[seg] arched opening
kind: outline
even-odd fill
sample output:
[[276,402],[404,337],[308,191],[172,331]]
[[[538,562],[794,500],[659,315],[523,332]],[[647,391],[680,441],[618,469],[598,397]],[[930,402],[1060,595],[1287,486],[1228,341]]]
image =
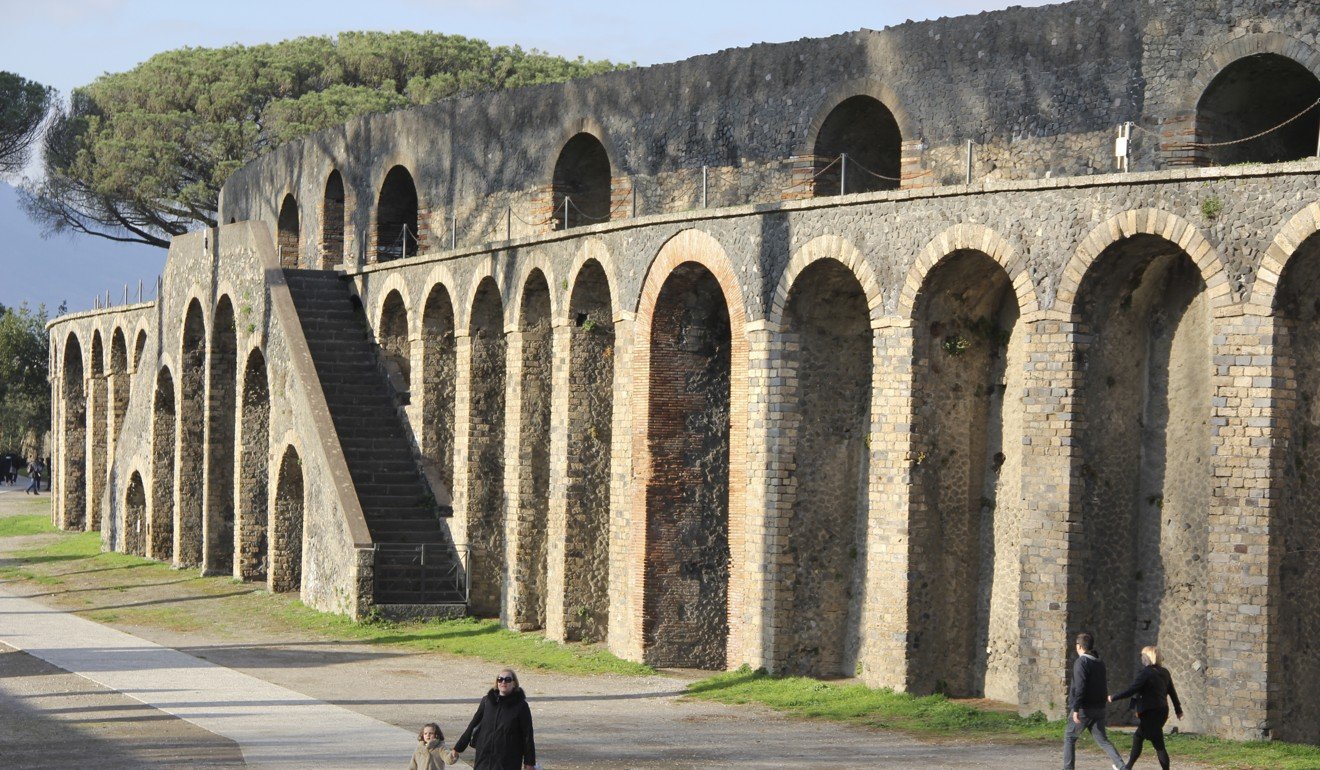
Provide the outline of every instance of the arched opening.
[[378,340],[390,380],[398,393],[406,399],[411,387],[411,362],[407,312],[401,295],[396,291],[390,291],[383,304],[379,323]]
[[163,561],[171,561],[173,557],[176,432],[176,415],[174,381],[168,368],[161,367],[157,377],[153,402],[152,437],[152,503],[148,529],[148,556]]
[[217,304],[213,323],[208,395],[208,450],[206,544],[207,548],[205,566],[207,573],[234,575],[235,512],[234,507],[235,471],[235,443],[237,342],[233,307],[229,298],[223,295]]
[[927,274],[914,309],[913,436],[914,467],[909,530],[911,588],[909,600],[914,689],[925,692],[940,691],[959,696],[985,696],[1012,702],[1017,700],[1021,529],[1021,509],[1023,341],[1015,332],[1020,312],[1010,277],[991,257],[980,251],[960,250],[947,255]]
[[513,610],[515,624],[522,629],[545,628],[548,559],[546,535],[549,510],[549,492],[550,416],[554,354],[552,342],[551,309],[548,283],[540,270],[534,270],[528,277],[521,298],[521,342],[519,466],[521,471],[516,506],[518,546],[513,565],[514,578],[519,587],[518,600]]
[[786,308],[783,342],[787,399],[796,422],[796,436],[787,444],[783,467],[795,469],[786,490],[792,502],[777,558],[778,584],[775,657],[785,673],[810,676],[851,676],[855,673],[860,641],[860,621],[866,553],[865,533],[872,348],[869,310],[866,295],[853,273],[836,260],[814,262],[795,279]]
[[646,536],[643,629],[646,661],[656,666],[724,669],[728,633],[729,535],[729,488],[731,325],[725,297],[716,277],[702,265],[688,261],[674,269],[664,283],[656,301],[649,342],[650,370],[647,435],[651,459],[650,479],[646,492]]
[[344,250],[346,222],[345,191],[342,176],[338,170],[333,170],[327,180],[323,197],[322,214],[322,236],[321,241],[322,269],[328,269],[344,261]]
[[565,533],[565,633],[569,640],[600,641],[607,636],[610,592],[609,546],[610,493],[615,355],[615,333],[609,284],[600,263],[590,259],[579,272],[570,300],[570,347],[568,401],[568,440],[567,519]]
[[300,458],[295,448],[289,445],[282,456],[279,466],[272,509],[274,518],[271,536],[272,557],[270,575],[270,591],[275,592],[300,592],[302,587],[302,561],[304,538],[304,512],[305,508],[303,471]]
[[387,261],[416,255],[419,250],[419,200],[412,175],[402,166],[394,166],[387,174],[381,188],[377,208],[377,246],[376,253],[377,261]]
[[844,100],[831,111],[821,126],[813,150],[816,174],[813,192],[817,197],[895,189],[900,187],[902,138],[897,121],[888,107],[871,96],[857,95]]
[[175,496],[177,522],[175,528],[177,544],[173,551],[177,565],[183,567],[201,566],[203,553],[205,413],[205,369],[207,350],[207,338],[203,313],[199,302],[193,299],[186,312],[179,358],[180,364],[180,386],[179,423],[176,454],[178,458],[178,488]]
[[280,264],[284,268],[299,268],[300,232],[299,213],[297,200],[291,193],[284,197],[281,205],[278,222],[278,237],[277,246]]
[[104,351],[100,331],[93,332],[89,360],[87,430],[89,445],[87,451],[88,480],[87,527],[88,531],[99,531],[105,502],[106,478],[108,467],[108,431],[107,386],[104,369]]
[[136,471],[131,474],[125,500],[123,548],[125,553],[140,556],[146,556],[146,497],[141,475]]
[[1271,589],[1270,604],[1278,609],[1271,635],[1269,670],[1271,676],[1270,737],[1287,741],[1320,743],[1320,639],[1320,593],[1314,589],[1320,579],[1320,482],[1320,301],[1320,234],[1313,234],[1298,247],[1282,272],[1276,304],[1276,371],[1292,371],[1296,387],[1292,399],[1283,399],[1277,435],[1290,437],[1282,443],[1282,492],[1270,528],[1275,552],[1279,554],[1278,581]]
[[473,302],[470,326],[470,384],[468,481],[469,489],[468,533],[470,554],[470,610],[476,616],[496,616],[501,611],[505,552],[504,466],[506,351],[501,296],[493,279],[487,276],[479,286]]
[[63,513],[62,526],[66,529],[84,529],[86,522],[87,505],[86,500],[87,407],[84,389],[84,370],[82,349],[77,337],[70,335],[66,342],[62,361],[63,369],[61,409],[63,418],[62,435],[63,466],[59,475]]
[[584,132],[575,135],[565,144],[558,157],[553,174],[552,187],[553,216],[557,230],[609,221],[611,211],[611,169],[609,157],[602,143],[595,136]]
[[433,463],[446,490],[453,491],[455,420],[455,389],[457,373],[454,314],[449,292],[440,284],[430,291],[423,312],[423,406],[424,410],[422,448],[424,456]]
[[241,434],[241,455],[236,472],[244,480],[239,485],[238,565],[239,577],[244,580],[266,582],[269,572],[268,519],[269,445],[269,388],[264,357],[258,349],[249,355],[244,373],[240,430]]
[[127,349],[125,336],[122,329],[116,328],[112,336],[111,351],[109,365],[109,386],[111,413],[108,456],[114,459],[118,441],[128,407],[130,390],[129,386]]
[[140,330],[136,338],[134,349],[133,362],[133,368],[135,373],[141,365],[147,342],[147,335],[145,330]]
[[[1306,67],[1287,57],[1269,53],[1262,53],[1241,58],[1224,68],[1212,81],[1200,98],[1197,109],[1198,140],[1206,145],[1206,160],[1213,165],[1223,166],[1241,163],[1291,161],[1316,155],[1320,121],[1320,79]],[[1309,112],[1276,130],[1271,130],[1309,108]]]
[[1113,653],[1107,658],[1110,681],[1130,682],[1139,664],[1137,652],[1145,645],[1159,644],[1185,704],[1184,728],[1198,731],[1209,725],[1206,719],[1206,675],[1207,555],[1213,479],[1210,418],[1213,393],[1210,300],[1197,266],[1179,246],[1154,235],[1135,235],[1110,245],[1089,268],[1078,292],[1078,413],[1087,430],[1078,432],[1073,474],[1081,490],[1070,576],[1080,600],[1070,605],[1069,629],[1092,631]]

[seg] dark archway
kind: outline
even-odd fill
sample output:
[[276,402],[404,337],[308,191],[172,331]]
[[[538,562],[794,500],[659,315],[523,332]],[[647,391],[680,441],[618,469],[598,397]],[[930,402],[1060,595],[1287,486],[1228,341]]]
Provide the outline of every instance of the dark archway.
[[87,452],[88,483],[87,502],[87,530],[99,532],[104,508],[108,463],[108,391],[104,368],[104,348],[99,330],[93,333],[89,359],[87,433],[90,440]]
[[146,497],[141,475],[135,471],[130,478],[125,498],[124,531],[122,546],[124,553],[140,556],[146,556]]
[[271,551],[270,590],[274,592],[300,592],[302,587],[302,558],[303,554],[305,499],[303,469],[299,455],[294,447],[288,446],[283,454],[279,465],[274,498]]
[[1295,378],[1295,392],[1283,399],[1277,436],[1289,437],[1277,443],[1282,449],[1282,491],[1270,528],[1273,548],[1278,555],[1278,581],[1271,589],[1270,605],[1278,608],[1271,633],[1270,658],[1270,737],[1287,741],[1320,743],[1320,616],[1320,593],[1315,590],[1320,577],[1320,484],[1320,303],[1320,234],[1313,234],[1298,247],[1282,273],[1276,305],[1276,371],[1291,371]]
[[1078,420],[1087,427],[1077,435],[1073,471],[1080,490],[1070,574],[1080,600],[1069,606],[1069,629],[1092,631],[1112,651],[1107,660],[1111,681],[1130,681],[1138,668],[1138,651],[1145,645],[1158,644],[1186,705],[1184,725],[1195,732],[1207,727],[1206,678],[1207,555],[1213,485],[1211,407],[1214,395],[1210,301],[1202,275],[1189,255],[1175,244],[1154,235],[1135,235],[1108,246],[1088,269],[1078,291]]
[[[1211,145],[1228,142],[1234,143],[1204,148],[1209,164],[1222,166],[1248,162],[1281,162],[1316,156],[1320,122],[1320,79],[1306,67],[1287,57],[1269,53],[1261,53],[1239,59],[1226,67],[1215,77],[1200,98],[1197,109],[1198,141]],[[1308,113],[1277,130],[1269,131],[1309,108]],[[1265,135],[1246,141],[1239,141],[1267,131]]]
[[62,382],[62,436],[63,466],[59,475],[63,513],[62,526],[66,529],[84,529],[87,516],[86,486],[87,468],[87,406],[84,388],[84,366],[82,349],[77,337],[70,334],[67,340],[62,358],[63,375]]
[[234,309],[228,296],[222,296],[216,306],[212,330],[211,359],[209,372],[207,441],[208,445],[206,547],[205,569],[209,574],[234,575],[234,533],[235,446],[237,345]]
[[378,342],[392,383],[400,394],[406,396],[411,388],[411,359],[407,310],[401,295],[396,291],[391,291],[383,302],[378,328]]
[[785,313],[783,345],[788,400],[795,408],[796,434],[783,466],[796,469],[786,490],[792,501],[777,565],[776,659],[787,674],[830,677],[855,675],[860,639],[860,621],[866,553],[867,472],[872,358],[870,314],[865,293],[853,273],[837,260],[821,260],[806,268],[793,282]]
[[321,215],[322,228],[321,239],[321,269],[328,269],[344,261],[344,253],[346,222],[345,190],[342,176],[338,170],[333,170],[328,178],[325,187]]
[[186,567],[201,566],[203,554],[205,413],[205,370],[207,351],[207,337],[202,308],[198,300],[192,300],[186,312],[179,358],[180,363],[180,382],[179,425],[177,439],[178,476],[175,531],[178,543],[174,553],[177,566]]
[[443,285],[436,285],[429,294],[423,312],[423,405],[424,409],[422,447],[423,454],[434,465],[445,488],[452,493],[454,470],[455,404],[457,367],[454,311],[449,293]]
[[176,401],[173,377],[168,368],[162,367],[157,375],[153,403],[152,442],[152,504],[148,523],[147,556],[166,562],[173,560],[176,435]]
[[521,314],[520,433],[518,439],[520,476],[516,506],[518,546],[512,567],[513,577],[519,587],[518,600],[513,610],[513,622],[520,630],[545,628],[548,562],[547,539],[550,475],[550,417],[554,358],[549,287],[541,270],[533,270],[526,281],[521,298]]
[[909,531],[912,586],[909,598],[913,689],[922,692],[940,691],[959,696],[985,696],[1012,702],[1017,699],[1019,655],[1020,526],[1023,342],[1015,332],[1020,313],[1011,278],[999,264],[982,251],[962,250],[945,255],[926,276],[914,307],[913,454],[921,460],[914,465]]
[[488,276],[480,284],[474,298],[470,319],[470,384],[468,480],[468,535],[470,551],[470,611],[479,617],[500,615],[505,561],[504,462],[506,354],[502,303],[498,287]]
[[610,590],[609,540],[613,405],[615,366],[615,330],[609,284],[600,263],[591,259],[580,269],[570,300],[570,347],[568,401],[568,474],[565,558],[565,633],[569,640],[600,641],[607,637]]
[[376,260],[382,262],[416,255],[419,251],[419,199],[412,175],[402,166],[395,166],[389,170],[381,187],[377,206],[376,229]]
[[[813,151],[818,175],[815,180],[814,193],[817,197],[895,189],[900,186],[902,137],[897,121],[888,107],[872,96],[858,95],[844,100],[828,114],[817,135]],[[846,161],[839,158],[847,155]]]
[[269,424],[270,398],[265,359],[260,350],[255,350],[249,355],[244,371],[240,430],[241,434],[241,453],[237,472],[243,480],[239,486],[238,535],[238,576],[244,580],[266,582],[269,573],[268,512],[269,457],[270,447]]
[[112,335],[111,349],[109,365],[109,395],[111,410],[111,417],[109,437],[109,457],[113,458],[128,407],[130,387],[126,339],[122,329],[116,328]]
[[557,230],[609,221],[611,212],[611,164],[604,146],[595,136],[584,132],[573,136],[562,149],[555,165],[552,182],[553,216]]
[[140,330],[137,336],[134,347],[133,364],[133,368],[136,373],[141,365],[147,342],[147,335],[145,330]]
[[277,246],[281,267],[288,268],[299,268],[300,238],[300,220],[297,200],[291,193],[284,197],[281,205],[278,222],[278,235]]
[[727,302],[717,278],[705,267],[689,261],[678,266],[665,281],[656,300],[649,343],[650,368],[647,437],[651,458],[650,479],[646,492],[646,538],[643,628],[646,662],[656,666],[723,669],[727,662],[729,568],[729,491],[731,327]]

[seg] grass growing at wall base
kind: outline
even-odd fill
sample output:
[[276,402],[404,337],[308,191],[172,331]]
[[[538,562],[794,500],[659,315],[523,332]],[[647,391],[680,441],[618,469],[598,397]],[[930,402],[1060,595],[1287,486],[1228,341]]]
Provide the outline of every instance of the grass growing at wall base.
[[[689,697],[733,704],[760,704],[795,715],[904,731],[925,738],[989,738],[1027,743],[1046,742],[1061,744],[1064,726],[1063,720],[1049,721],[1039,713],[1024,718],[1009,712],[984,710],[937,695],[921,697],[857,684],[836,684],[803,677],[776,677],[746,667],[691,683],[686,690]],[[1237,742],[1202,736],[1178,734],[1166,737],[1169,750],[1175,760],[1198,761],[1211,766],[1236,770],[1312,770],[1320,766],[1320,747],[1276,742]],[[1131,748],[1131,733],[1111,730],[1111,738],[1124,757]],[[1158,766],[1148,744],[1141,759]],[[1096,748],[1088,735],[1079,744],[1085,752]]]

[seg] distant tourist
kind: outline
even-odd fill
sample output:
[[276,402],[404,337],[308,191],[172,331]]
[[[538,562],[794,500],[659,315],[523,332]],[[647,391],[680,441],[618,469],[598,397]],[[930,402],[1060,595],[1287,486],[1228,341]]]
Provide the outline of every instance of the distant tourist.
[[1134,734],[1132,747],[1126,768],[1133,768],[1142,752],[1144,740],[1149,740],[1156,752],[1162,770],[1169,770],[1170,762],[1164,741],[1163,728],[1169,717],[1168,700],[1172,701],[1177,718],[1181,719],[1184,713],[1169,671],[1162,664],[1162,658],[1156,645],[1142,648],[1141,657],[1145,666],[1138,674],[1132,685],[1122,692],[1109,697],[1110,702],[1132,697],[1139,724]]
[[485,695],[469,725],[455,745],[449,759],[456,761],[458,755],[471,744],[477,749],[474,770],[535,770],[536,760],[532,719],[525,695],[514,672],[506,668],[496,677],[495,686]]
[[43,467],[39,459],[34,459],[29,464],[27,468],[30,480],[29,484],[24,493],[31,493],[35,495],[39,495],[41,478]]
[[1089,730],[1097,743],[1110,758],[1113,770],[1124,770],[1123,761],[1108,737],[1106,731],[1106,713],[1108,698],[1105,666],[1094,649],[1094,639],[1090,633],[1081,633],[1076,637],[1075,646],[1078,657],[1074,664],[1068,699],[1069,718],[1066,726],[1063,753],[1063,770],[1074,770],[1076,744],[1082,733]]
[[442,770],[447,764],[453,764],[452,755],[445,744],[443,734],[437,723],[427,723],[420,730],[418,736],[419,744],[412,757],[408,770]]

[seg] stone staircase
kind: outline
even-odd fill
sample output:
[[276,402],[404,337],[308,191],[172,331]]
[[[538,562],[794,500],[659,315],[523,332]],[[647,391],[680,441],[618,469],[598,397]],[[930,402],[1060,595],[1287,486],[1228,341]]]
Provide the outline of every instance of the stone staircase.
[[[376,551],[374,603],[383,610],[389,605],[452,605],[466,602],[466,576],[461,557],[440,517],[448,514],[446,491],[436,490],[445,501],[438,503],[413,451],[409,431],[397,406],[395,391],[381,365],[364,316],[346,280],[333,271],[286,269],[284,273]],[[419,614],[417,609],[409,609],[395,614]]]

